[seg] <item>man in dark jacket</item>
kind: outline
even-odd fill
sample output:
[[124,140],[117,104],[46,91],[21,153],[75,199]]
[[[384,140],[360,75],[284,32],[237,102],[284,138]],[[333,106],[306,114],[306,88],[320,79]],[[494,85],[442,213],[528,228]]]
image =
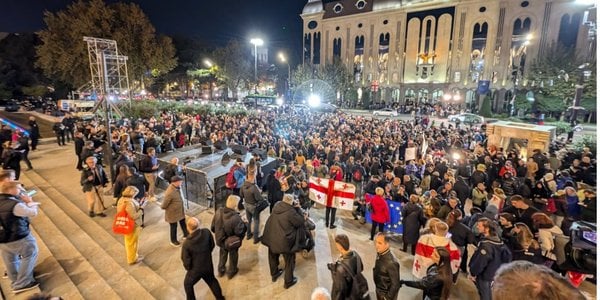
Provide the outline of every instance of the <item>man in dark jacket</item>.
[[472,191],[472,187],[468,184],[467,178],[460,176],[459,175],[455,184],[454,184],[452,188],[456,193],[458,199],[459,199],[460,203],[465,203],[466,198],[471,198]]
[[335,237],[336,248],[341,254],[339,258],[336,262],[328,264],[328,268],[332,273],[332,278],[333,280],[331,292],[332,299],[354,299],[352,293],[353,288],[352,284],[353,282],[352,277],[356,274],[363,272],[363,265],[359,254],[355,251],[350,249],[350,245],[348,236],[344,234],[337,234]]
[[246,230],[246,225],[243,221],[240,215],[236,210],[238,203],[240,200],[239,196],[231,195],[226,200],[225,207],[221,208],[215,215],[212,222],[211,229],[215,234],[216,245],[220,247],[218,269],[218,276],[221,277],[226,273],[225,265],[229,257],[229,262],[230,262],[227,274],[229,279],[233,278],[238,273],[238,252],[239,248],[231,249],[227,249],[225,246],[225,240],[230,237],[235,236],[240,237],[240,248],[241,246],[241,241]]
[[396,258],[390,250],[389,241],[389,237],[379,231],[375,238],[375,247],[377,252],[377,256],[373,272],[373,278],[376,288],[377,299],[396,300],[400,286],[399,264]]
[[490,219],[484,217],[477,221],[477,229],[484,236],[479,243],[476,251],[473,255],[469,264],[470,273],[469,278],[475,282],[481,300],[491,300],[491,283],[496,272],[502,264],[510,262],[512,258],[509,250],[504,245],[496,233],[496,228]]
[[[256,180],[256,168],[249,166],[246,178],[240,190],[240,193],[244,200],[244,205],[246,213],[246,217],[248,221],[248,225],[253,228],[252,232],[248,227],[247,239],[254,237],[254,244],[260,243],[260,236],[259,232],[260,226],[260,213],[256,209],[258,202],[262,201],[263,199],[261,192],[255,182]],[[253,223],[253,226],[249,225]]]
[[303,216],[299,209],[299,205],[293,201],[293,196],[290,194],[285,194],[282,201],[278,202],[275,206],[272,213],[267,220],[264,228],[264,232],[261,240],[264,245],[268,247],[270,273],[274,283],[283,272],[279,267],[279,257],[282,253],[285,263],[284,288],[286,289],[297,283],[297,278],[292,275],[295,267],[295,254],[292,250],[296,242],[296,237],[299,230],[304,230],[303,226],[307,216]]
[[218,281],[214,275],[214,270],[212,260],[212,251],[215,247],[215,243],[211,232],[205,228],[199,228],[200,224],[198,219],[194,217],[190,217],[186,223],[189,234],[182,247],[181,257],[183,265],[187,272],[184,281],[184,286],[187,300],[195,300],[196,298],[194,290],[194,286],[199,280],[203,279],[208,285],[216,299],[225,299],[223,295]]
[[30,150],[29,143],[29,136],[25,135],[23,131],[19,130],[17,130],[18,137],[17,144],[15,150],[21,152],[22,159],[26,164],[29,170],[33,169],[32,165],[28,157],[28,154]]
[[105,207],[103,201],[103,189],[107,184],[109,182],[106,174],[103,168],[97,163],[97,159],[92,156],[85,159],[86,165],[81,174],[80,183],[84,192],[90,217],[100,216],[101,217],[107,217],[104,213]]
[[148,196],[150,201],[156,201],[155,192],[155,185],[158,171],[159,167],[158,160],[156,156],[156,152],[155,149],[151,147],[147,149],[147,154],[140,162],[139,171],[144,174],[145,179],[148,183]]
[[31,139],[31,150],[34,151],[37,149],[37,145],[40,137],[39,128],[39,127],[34,116],[30,116],[28,124],[29,124],[29,131]]
[[[75,153],[78,159],[77,166],[78,171],[83,169],[82,163],[84,159],[84,158],[80,157],[82,156],[82,152],[85,146],[85,142],[83,133],[79,131],[76,131],[74,139]],[[32,151],[33,149],[33,138],[32,140]]]

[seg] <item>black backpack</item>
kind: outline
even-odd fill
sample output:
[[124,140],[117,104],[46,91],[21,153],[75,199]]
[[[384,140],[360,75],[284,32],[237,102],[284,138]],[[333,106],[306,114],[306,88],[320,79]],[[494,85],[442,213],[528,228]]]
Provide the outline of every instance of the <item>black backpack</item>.
[[[370,299],[368,286],[368,282],[362,273],[362,270],[357,269],[356,273],[352,272],[351,268],[346,264],[342,262],[341,265],[347,273],[352,276],[352,280],[351,299]],[[361,265],[361,259],[357,255],[357,265]]]

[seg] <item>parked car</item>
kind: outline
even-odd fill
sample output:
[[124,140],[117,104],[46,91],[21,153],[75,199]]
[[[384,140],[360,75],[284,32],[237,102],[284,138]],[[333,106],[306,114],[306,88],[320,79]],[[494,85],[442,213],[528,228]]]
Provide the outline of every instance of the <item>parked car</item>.
[[338,111],[339,110],[337,106],[332,104],[327,103],[323,103],[314,109],[318,110],[317,111],[330,113],[334,113]]
[[448,117],[448,121],[453,123],[457,121],[460,121],[460,123],[469,124],[484,124],[485,122],[485,118],[481,116],[469,113],[464,113],[460,114],[450,115]]
[[375,110],[373,111],[373,115],[376,116],[391,116],[395,117],[398,116],[398,112],[394,109],[390,108],[382,108],[384,109]]
[[6,103],[5,107],[5,111],[10,112],[17,112],[19,110],[20,106],[17,102],[13,101],[10,101]]

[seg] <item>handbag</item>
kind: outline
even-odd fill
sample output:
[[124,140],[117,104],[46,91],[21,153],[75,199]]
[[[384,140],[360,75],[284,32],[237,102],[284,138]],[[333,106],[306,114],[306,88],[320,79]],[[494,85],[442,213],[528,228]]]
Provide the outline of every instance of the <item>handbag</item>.
[[256,205],[256,211],[258,214],[268,207],[269,207],[269,202],[265,200],[260,200]]
[[241,247],[242,241],[240,237],[235,235],[234,235],[226,238],[224,242],[224,248],[229,251],[238,249]]
[[125,235],[130,234],[134,231],[135,226],[135,222],[128,214],[126,210],[127,209],[124,209],[117,213],[113,222],[113,226],[112,229],[115,234],[121,234]]

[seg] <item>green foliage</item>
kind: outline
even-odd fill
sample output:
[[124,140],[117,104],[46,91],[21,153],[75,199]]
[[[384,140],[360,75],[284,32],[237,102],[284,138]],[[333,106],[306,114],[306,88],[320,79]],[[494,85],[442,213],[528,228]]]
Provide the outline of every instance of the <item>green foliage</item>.
[[559,135],[567,133],[572,130],[572,129],[569,123],[567,122],[553,122],[548,119],[547,118],[545,124],[551,126],[555,126],[556,128],[556,134]]
[[234,94],[235,99],[237,90],[250,82],[254,82],[254,76],[253,59],[247,45],[243,44],[238,40],[232,40],[224,47],[216,49],[212,54],[215,64],[219,67],[214,70],[214,75],[220,83],[224,84],[227,89],[231,90]]
[[8,89],[6,87],[4,83],[0,81],[0,99],[8,99],[12,97],[12,91],[11,91]]
[[582,151],[584,147],[589,147],[592,154],[593,153],[597,153],[597,139],[596,135],[584,135],[574,141],[574,144],[576,151]]
[[371,106],[372,102],[372,94],[370,90],[370,88],[363,88],[361,103],[362,101],[362,108],[367,109]]
[[515,109],[524,113],[525,113],[531,110],[532,106],[532,102],[528,101],[526,97],[526,93],[522,92],[517,92],[517,94],[515,98]]
[[42,97],[48,92],[48,88],[47,90],[46,86],[40,85],[34,85],[36,86],[24,87],[22,89],[23,94],[29,96]]
[[484,117],[488,118],[492,116],[491,103],[491,97],[488,95],[486,95],[483,100],[481,107],[479,111],[479,114]]
[[3,98],[18,97],[22,95],[22,87],[27,86],[44,85],[49,82],[34,67],[35,57],[35,46],[39,41],[34,34],[10,34],[0,41],[0,81],[3,86]]
[[509,118],[508,113],[501,113],[499,114],[492,114],[491,118],[500,119],[504,119]]
[[580,105],[586,109],[586,111],[590,112],[594,112],[597,111],[597,105],[596,98],[585,98],[581,100]]
[[561,99],[555,96],[548,95],[542,94],[538,94],[536,97],[535,103],[537,110],[543,112],[548,113],[554,113],[561,112],[565,111],[566,107],[565,102]]
[[190,105],[185,102],[163,102],[152,100],[145,100],[143,101],[133,101],[130,103],[121,103],[119,106],[120,110],[127,116],[133,119],[155,117],[159,116],[161,112],[166,111],[174,113],[182,113],[190,115],[195,115],[197,114],[202,116],[211,115],[221,115],[244,116],[248,114],[246,110],[238,108],[217,107],[213,105],[194,104]]
[[111,39],[116,40],[120,54],[128,56],[129,81],[144,79],[150,82],[150,76],[144,76],[148,73],[159,75],[165,73],[174,68],[176,64],[175,51],[170,38],[156,35],[155,30],[147,17],[136,3],[117,3],[108,5],[101,0],[86,1],[80,0],[68,6],[65,10],[54,13],[46,11],[44,18],[47,28],[37,33],[42,42],[37,48],[37,66],[43,69],[45,75],[77,87],[87,83],[90,79],[89,61],[87,50],[87,45],[83,40],[83,36]]

